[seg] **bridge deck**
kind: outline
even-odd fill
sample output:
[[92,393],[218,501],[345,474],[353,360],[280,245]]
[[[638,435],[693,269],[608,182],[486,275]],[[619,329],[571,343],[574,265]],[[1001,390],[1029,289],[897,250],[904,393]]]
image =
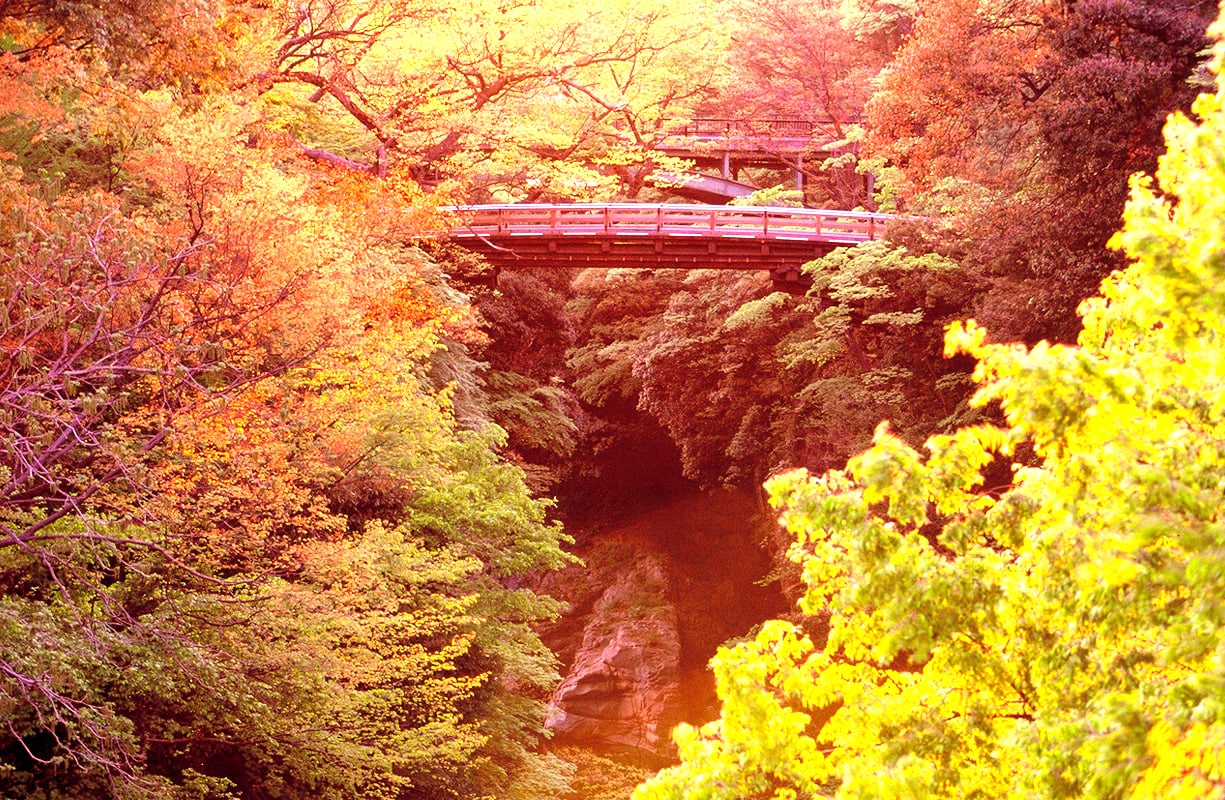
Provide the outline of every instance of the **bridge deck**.
[[542,236],[621,237],[639,235],[663,237],[742,238],[773,240],[798,240],[850,244],[877,238],[889,217],[878,213],[772,207],[621,203],[617,204],[517,204],[458,207],[447,209],[456,215],[458,224],[451,228],[452,238]]
[[462,246],[482,253],[497,266],[528,265],[604,268],[714,268],[770,271],[777,280],[797,280],[800,265],[837,247],[854,245],[883,235],[888,216],[875,213],[768,207],[740,207],[672,204],[621,204],[520,204],[459,207],[448,209],[456,217],[448,236]]

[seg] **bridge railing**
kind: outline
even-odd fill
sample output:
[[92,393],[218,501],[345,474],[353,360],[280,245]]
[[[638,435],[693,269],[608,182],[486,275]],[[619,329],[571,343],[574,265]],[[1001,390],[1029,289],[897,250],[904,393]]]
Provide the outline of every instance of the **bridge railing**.
[[621,204],[518,204],[457,207],[449,209],[457,218],[450,235],[454,237],[564,236],[630,237],[634,236],[711,237],[824,241],[842,243],[854,243],[880,238],[890,215],[866,212],[771,207],[625,203]]
[[735,137],[752,136],[766,136],[809,137],[818,126],[816,122],[796,117],[785,117],[758,119],[708,118],[694,118],[674,132],[679,135],[698,137],[727,136]]
[[[810,138],[835,126],[837,122],[831,117],[820,117],[776,116],[770,117],[736,118],[726,117],[701,117],[680,121],[667,121],[664,128],[670,135],[697,138]],[[858,117],[841,119],[843,125],[856,123],[862,120]]]

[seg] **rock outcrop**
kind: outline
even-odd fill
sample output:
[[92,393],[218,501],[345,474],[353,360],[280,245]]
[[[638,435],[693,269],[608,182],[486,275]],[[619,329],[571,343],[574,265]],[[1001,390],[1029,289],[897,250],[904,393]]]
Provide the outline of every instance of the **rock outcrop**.
[[559,743],[619,754],[646,763],[663,764],[675,757],[670,732],[678,722],[702,723],[718,715],[713,680],[705,666],[720,642],[747,633],[755,623],[785,611],[787,605],[776,587],[762,587],[759,582],[770,570],[770,558],[761,548],[763,521],[751,496],[722,493],[678,500],[625,523],[589,535],[580,553],[587,565],[549,578],[542,589],[570,603],[570,612],[541,634],[562,660],[564,678],[551,701],[549,725]]
[[668,754],[670,725],[681,717],[678,705],[681,648],[676,609],[668,600],[668,576],[662,555],[648,552],[631,564],[605,588],[594,603],[582,634],[582,640],[565,678],[554,694],[549,725],[560,739],[596,743],[611,750],[659,756]]

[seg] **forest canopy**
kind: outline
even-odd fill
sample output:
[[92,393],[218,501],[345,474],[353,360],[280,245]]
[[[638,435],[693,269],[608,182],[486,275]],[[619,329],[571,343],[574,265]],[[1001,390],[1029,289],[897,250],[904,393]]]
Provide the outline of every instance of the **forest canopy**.
[[[438,364],[474,372],[464,347],[482,340],[467,302],[446,285],[436,264],[408,243],[431,213],[415,183],[394,166],[384,178],[321,160],[281,134],[291,117],[271,104],[249,44],[255,34],[301,35],[271,4],[47,4],[3,3],[5,53],[0,56],[0,209],[0,442],[0,793],[7,797],[541,796],[565,789],[567,765],[535,751],[557,662],[529,626],[558,612],[557,602],[513,584],[523,575],[568,563],[563,532],[500,452],[506,437],[494,424],[459,424],[453,382],[435,380]],[[328,44],[362,49],[397,19],[388,9],[333,8],[371,26]],[[333,123],[301,114],[296,124],[328,131]],[[341,69],[317,52],[309,65]]]

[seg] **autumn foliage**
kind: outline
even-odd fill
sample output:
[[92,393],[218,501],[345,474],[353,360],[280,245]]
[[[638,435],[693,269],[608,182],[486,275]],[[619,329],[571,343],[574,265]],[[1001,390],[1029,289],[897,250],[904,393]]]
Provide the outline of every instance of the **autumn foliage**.
[[[1204,798],[1222,795],[1221,532],[1221,305],[1223,92],[1219,85],[1194,103],[1194,120],[1178,113],[1168,121],[1157,177],[1135,177],[1121,230],[1110,240],[1131,262],[1080,307],[1083,329],[1076,344],[988,344],[987,331],[972,321],[949,326],[945,350],[976,359],[974,405],[999,404],[1001,423],[969,425],[929,438],[918,451],[881,424],[870,447],[835,471],[785,473],[768,482],[806,584],[798,620],[769,622],[754,639],[722,650],[714,663],[724,708],[718,722],[677,731],[683,762],[640,788],[635,798],[836,797],[840,798],[971,797]],[[1212,61],[1218,80],[1225,50],[1218,43]]]
[[[565,766],[532,752],[543,722],[542,700],[555,677],[553,658],[527,626],[556,612],[556,603],[506,582],[565,562],[562,534],[513,468],[498,460],[498,430],[465,430],[456,422],[449,386],[431,379],[431,360],[448,345],[479,340],[470,312],[408,239],[429,223],[415,183],[395,168],[382,179],[313,160],[288,140],[247,136],[262,118],[248,94],[181,90],[119,70],[104,59],[129,44],[114,37],[73,52],[78,36],[104,36],[51,5],[32,4],[5,18],[10,36],[28,47],[0,57],[3,97],[0,208],[0,337],[6,356],[0,369],[0,592],[0,786],[6,796],[97,797],[365,796],[464,797],[495,791],[527,796],[565,783]],[[207,22],[220,47],[240,8]]]
[[[1214,276],[1219,96],[1198,101],[1203,124],[1175,123],[1160,175],[1172,203],[1138,181],[1119,243],[1136,262],[1086,307],[1080,345],[1006,349],[967,325],[941,346],[946,324],[977,315],[998,338],[1073,341],[1082,323],[1070,312],[1124,259],[1109,249],[1133,171],[1156,169],[1164,120],[1205,86],[1205,30],[1216,4],[1151,0],[704,0],[679,4],[564,0],[0,0],[0,796],[16,798],[549,798],[622,789],[640,774],[579,754],[580,770],[544,750],[546,701],[560,676],[536,629],[563,607],[531,588],[541,573],[572,563],[549,491],[576,515],[684,486],[751,485],[801,464],[819,474],[875,442],[845,470],[773,482],[807,587],[808,630],[776,623],[716,663],[726,706],[721,724],[680,734],[683,762],[641,796],[764,797],[1043,794],[1147,797],[1220,791],[1215,561],[1218,472]],[[437,241],[446,206],[461,202],[643,198],[654,173],[695,169],[660,146],[694,116],[785,118],[814,126],[803,193],[789,189],[791,163],[746,169],[764,190],[751,200],[880,207],[913,213],[883,241],[837,251],[806,266],[807,291],[783,292],[755,272],[506,270],[500,275]],[[928,457],[905,445],[935,435]]]

